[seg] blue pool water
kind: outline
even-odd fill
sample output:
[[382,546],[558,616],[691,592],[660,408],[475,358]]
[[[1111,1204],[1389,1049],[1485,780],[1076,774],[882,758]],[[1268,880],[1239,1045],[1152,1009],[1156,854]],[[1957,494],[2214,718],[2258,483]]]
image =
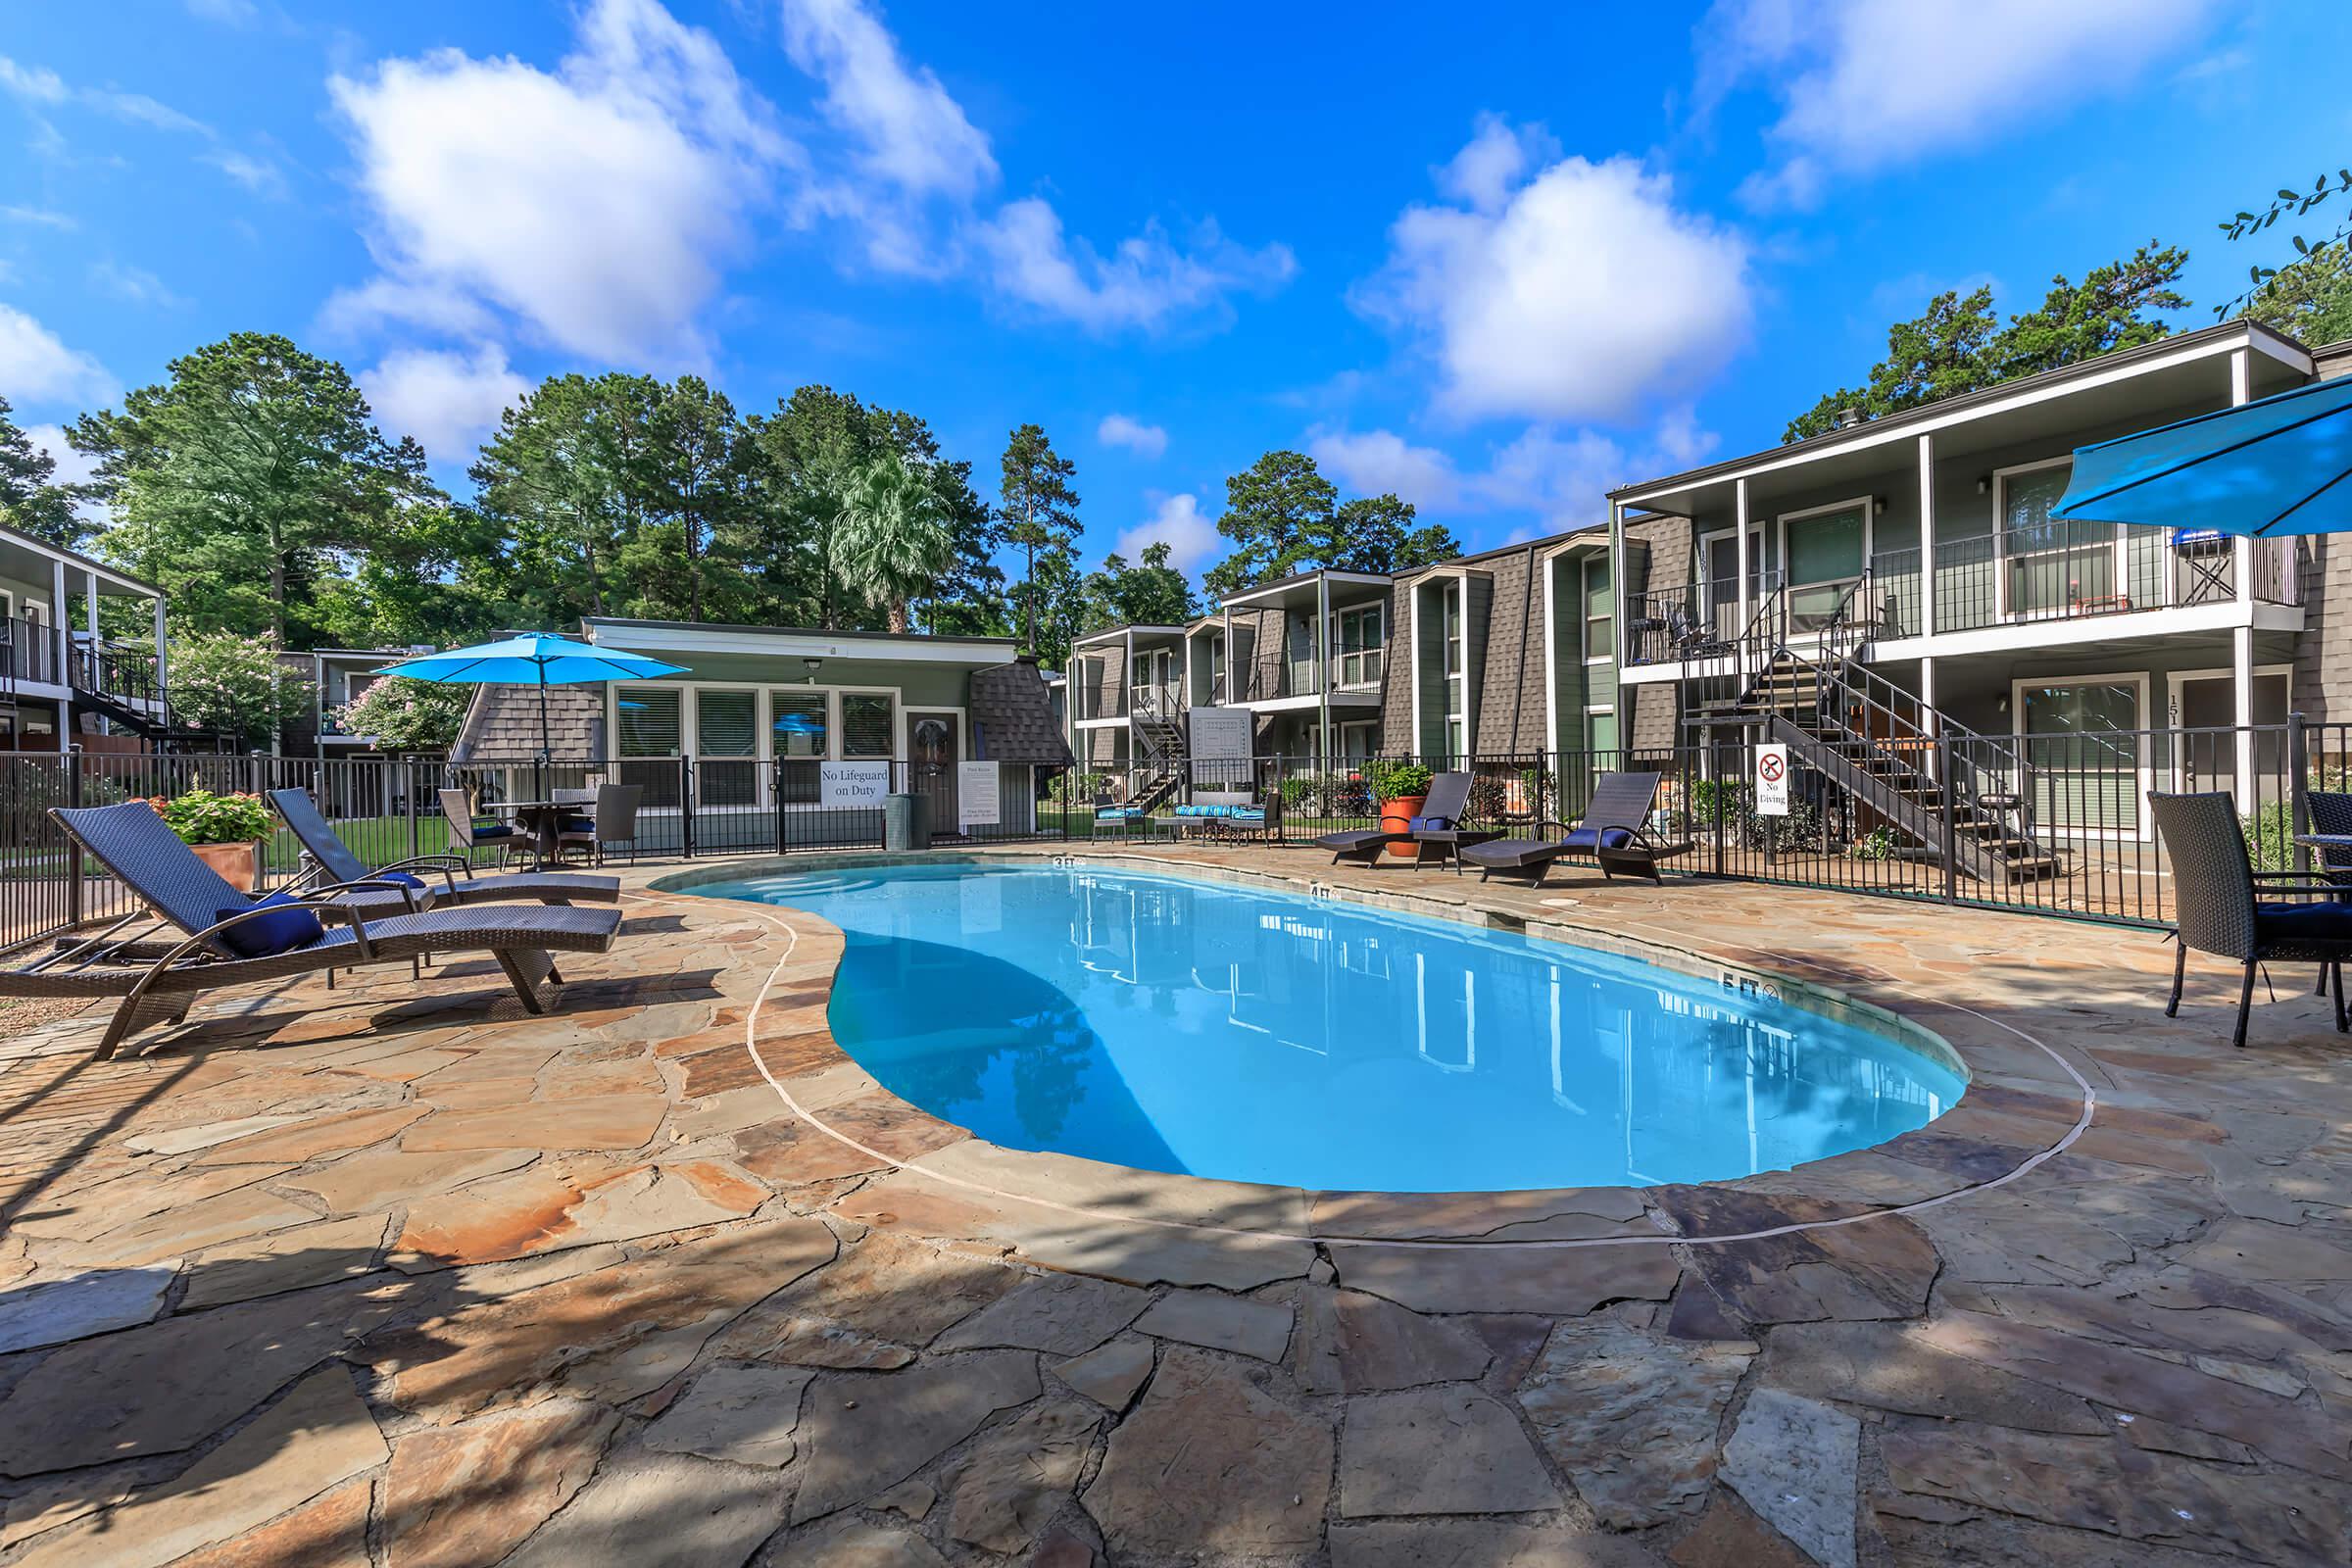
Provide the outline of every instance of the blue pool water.
[[1281,893],[1101,868],[933,864],[839,870],[701,887],[697,892],[802,907],[842,927],[848,945],[831,999],[831,1028],[842,1047],[896,1095],[991,1142],[1176,1173],[1326,1189],[1454,1191],[1728,1179],[1884,1142],[1951,1108],[1965,1086],[1952,1070],[1885,1037],[1764,998],[1740,998],[1699,979],[1584,949]]

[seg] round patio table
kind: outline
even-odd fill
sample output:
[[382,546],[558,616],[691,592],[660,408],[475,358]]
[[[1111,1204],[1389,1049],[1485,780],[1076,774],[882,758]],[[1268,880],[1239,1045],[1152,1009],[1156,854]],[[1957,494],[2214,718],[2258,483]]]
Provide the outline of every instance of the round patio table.
[[487,803],[482,809],[488,812],[514,814],[518,830],[529,834],[533,840],[534,870],[544,870],[557,857],[560,825],[564,815],[581,813],[586,808],[579,802],[522,801]]

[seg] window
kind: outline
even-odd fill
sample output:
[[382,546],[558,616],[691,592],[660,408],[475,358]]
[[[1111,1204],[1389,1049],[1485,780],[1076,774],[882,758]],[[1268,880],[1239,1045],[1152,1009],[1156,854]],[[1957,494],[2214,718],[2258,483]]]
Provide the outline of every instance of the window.
[[1871,528],[1871,505],[1867,500],[1785,515],[1781,523],[1788,611],[1792,630],[1816,630],[1827,624],[1864,571],[1868,557]]
[[1338,684],[1342,687],[1368,687],[1380,682],[1385,657],[1385,606],[1375,604],[1340,612],[1338,615],[1339,675]]
[[757,694],[753,691],[699,689],[696,704],[696,742],[699,798],[710,807],[737,807],[755,805],[760,795],[758,753]]
[[2013,694],[2021,760],[2034,775],[2035,820],[2053,828],[2137,833],[2145,789],[2145,736],[2139,735],[2145,704],[2145,676],[2128,674],[2016,682]]
[[1608,559],[1602,555],[1586,558],[1583,568],[1584,621],[1584,657],[1587,663],[1606,662],[1614,657],[1613,622],[1613,602]]
[[771,728],[773,755],[780,759],[823,760],[829,755],[829,704],[827,692],[812,689],[778,690],[771,693]]
[[896,753],[895,698],[889,694],[843,694],[841,701],[842,754],[845,759],[891,759]]
[[2125,607],[2119,600],[2121,530],[2113,523],[2054,519],[2049,513],[2063,495],[2072,474],[2070,460],[1996,474],[1996,546],[2002,561],[2000,579],[2004,614],[2034,617]]
[[1614,753],[1619,746],[1617,718],[1613,709],[1589,709],[1586,714],[1586,746],[1588,751],[1597,753]]
[[679,756],[682,748],[681,692],[679,688],[617,687],[615,699],[619,751],[621,758],[663,758]]

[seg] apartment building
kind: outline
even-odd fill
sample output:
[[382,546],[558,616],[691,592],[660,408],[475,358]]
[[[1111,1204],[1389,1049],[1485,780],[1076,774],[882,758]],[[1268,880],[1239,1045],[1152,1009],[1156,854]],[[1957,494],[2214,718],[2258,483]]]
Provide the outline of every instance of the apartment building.
[[[2291,710],[2317,720],[2352,719],[2352,690],[2325,659],[2329,600],[2352,562],[2329,567],[2324,541],[2059,520],[2050,514],[2068,486],[2074,449],[2264,397],[2352,367],[2352,344],[2316,352],[2254,323],[2237,320],[1609,493],[1625,656],[1617,677],[1626,737],[1638,748],[1690,743],[1728,721],[1758,725],[1794,673],[1837,683],[1848,746],[1894,752],[1938,738],[2013,775],[2082,770],[2080,751],[2137,753],[2099,760],[2100,789],[2037,803],[2034,818],[2061,831],[2145,838],[2148,788],[2229,789],[2278,767],[2251,726],[2282,724]],[[2237,727],[2209,746],[2140,731]]]
[[[11,528],[0,527],[0,749],[60,752],[77,746],[89,751],[136,751],[169,728],[164,687],[167,612],[162,589],[99,562]],[[124,614],[132,601],[146,602]]]

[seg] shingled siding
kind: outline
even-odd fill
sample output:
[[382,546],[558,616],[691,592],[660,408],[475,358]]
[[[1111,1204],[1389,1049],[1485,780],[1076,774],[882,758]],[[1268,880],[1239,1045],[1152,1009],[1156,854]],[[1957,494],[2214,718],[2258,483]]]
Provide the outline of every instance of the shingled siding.
[[[542,748],[540,687],[495,684],[479,687],[452,754],[456,761],[519,761],[537,758]],[[594,758],[606,755],[605,687],[599,686],[551,686],[546,689],[548,722],[546,731],[556,758]]]
[[1481,564],[1491,580],[1481,689],[1477,710],[1474,749],[1483,754],[1534,753],[1546,750],[1545,650],[1548,642],[1539,563],[1530,550],[1489,559]]
[[[2314,723],[2352,723],[2352,538],[2314,536],[2301,541],[2305,550],[2301,568],[2305,630],[2296,643],[2290,706]],[[2334,345],[2314,357],[2322,380],[2352,374],[2352,344]]]

